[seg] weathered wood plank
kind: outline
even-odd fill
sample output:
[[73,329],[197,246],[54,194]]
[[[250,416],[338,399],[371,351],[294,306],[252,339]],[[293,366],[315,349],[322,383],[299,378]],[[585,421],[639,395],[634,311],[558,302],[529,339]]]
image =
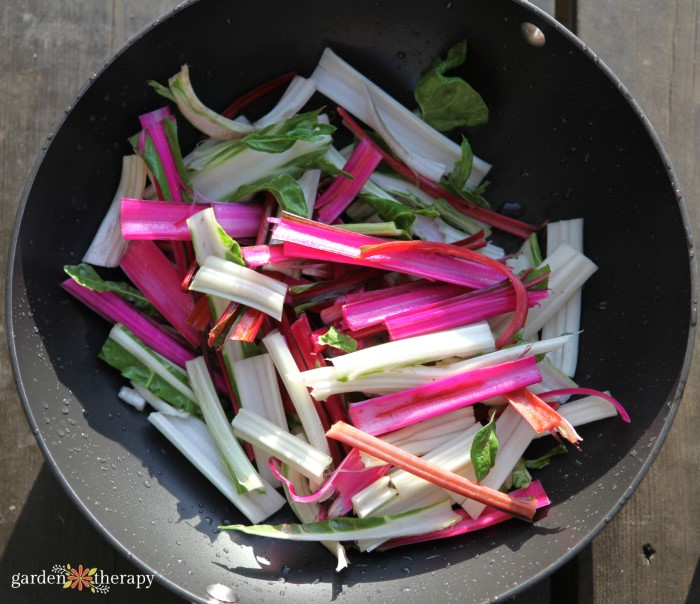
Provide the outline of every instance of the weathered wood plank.
[[[13,2],[4,3],[2,11],[2,35],[0,39],[0,125],[0,187],[7,199],[0,204],[0,236],[3,242],[0,252],[0,264],[6,266],[7,246],[22,188],[45,139],[55,121],[90,72],[95,57],[106,53],[96,27],[87,34],[77,25],[82,17],[98,24],[105,21],[106,14],[102,3],[91,3],[85,6],[74,4],[64,7],[51,3],[34,1],[25,3]],[[4,543],[41,466],[42,458],[19,405],[11,374],[7,352],[4,345],[0,361],[1,396],[4,404],[0,406],[0,420],[4,428],[0,434],[4,456],[4,479],[0,484],[0,540]],[[4,338],[4,308],[0,327]],[[4,279],[0,288],[4,289]]]
[[[145,3],[128,0],[105,2],[86,1],[59,3],[48,0],[7,0],[0,5],[0,190],[4,191],[0,203],[0,266],[6,266],[9,241],[22,189],[49,132],[79,89],[112,52],[146,24],[179,4],[178,0],[151,0]],[[31,593],[10,589],[11,574],[49,569],[54,564],[81,560],[107,570],[128,567],[124,572],[138,572],[115,551],[84,518],[52,476],[28,426],[18,399],[11,372],[7,348],[4,343],[0,349],[0,448],[3,458],[0,486],[0,598],[4,602],[47,601],[46,589]],[[156,587],[144,593],[125,588],[120,595],[114,594],[110,601],[172,601],[168,591]],[[52,591],[51,601],[73,601],[76,595]],[[5,306],[0,304],[0,337],[5,341]],[[4,278],[0,288],[4,300]]]
[[[700,354],[696,354],[682,404],[670,434],[652,469],[628,504],[593,544],[595,602],[700,602],[698,571],[700,520],[697,513],[700,488],[695,477],[700,466],[700,450],[695,441],[700,425],[700,412],[697,403],[700,392]],[[698,34],[700,30],[700,2],[696,0],[671,0],[664,2],[649,0],[621,0],[613,3],[603,0],[578,0],[578,33],[624,82],[649,118],[669,154],[688,203],[695,235],[700,232],[700,174],[698,170],[698,153],[700,149],[700,68]]]

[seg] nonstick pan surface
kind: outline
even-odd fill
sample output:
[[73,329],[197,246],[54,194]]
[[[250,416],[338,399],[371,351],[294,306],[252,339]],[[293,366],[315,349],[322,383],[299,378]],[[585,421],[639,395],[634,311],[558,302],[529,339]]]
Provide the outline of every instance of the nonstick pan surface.
[[[11,246],[7,282],[8,335],[18,389],[30,423],[54,471],[74,501],[115,547],[183,598],[205,602],[209,584],[230,585],[241,602],[320,602],[325,601],[422,602],[438,593],[443,602],[481,602],[512,595],[547,575],[590,542],[627,500],[657,455],[677,408],[689,366],[694,329],[695,267],[687,216],[672,169],[653,131],[626,89],[582,43],[545,14],[517,0],[435,2],[383,0],[340,3],[202,0],[188,3],[144,31],[116,54],[80,93],[38,161],[21,202]],[[216,526],[245,520],[147,422],[144,415],[126,408],[115,396],[123,379],[96,358],[110,326],[73,301],[59,288],[63,266],[81,259],[117,186],[121,156],[130,152],[127,137],[138,129],[137,116],[163,104],[145,83],[149,78],[163,81],[188,62],[197,92],[210,106],[219,109],[250,88],[290,69],[309,76],[326,45],[408,105],[416,78],[436,56],[465,37],[470,49],[463,73],[491,106],[490,124],[467,132],[477,154],[494,164],[488,196],[494,205],[520,203],[529,222],[584,217],[585,251],[600,267],[584,290],[580,361],[576,379],[581,385],[610,390],[626,405],[633,423],[610,419],[580,429],[583,444],[538,473],[553,502],[531,525],[516,520],[464,537],[371,555],[351,552],[351,567],[336,574],[334,560],[323,547],[219,533]],[[544,46],[531,45],[523,34],[523,23],[534,23],[544,33]],[[180,120],[185,149],[197,136]],[[273,522],[292,519],[283,512]]]

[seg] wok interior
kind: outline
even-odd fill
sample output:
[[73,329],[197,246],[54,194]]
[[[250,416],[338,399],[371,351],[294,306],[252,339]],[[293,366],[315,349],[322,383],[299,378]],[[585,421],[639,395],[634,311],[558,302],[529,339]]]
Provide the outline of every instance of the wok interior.
[[[663,157],[619,85],[572,38],[516,2],[354,2],[329,8],[317,3],[203,1],[189,5],[143,35],[117,57],[85,92],[57,131],[30,188],[16,247],[12,283],[13,321],[22,394],[57,473],[112,543],[188,598],[202,599],[204,586],[216,582],[235,584],[242,601],[261,593],[278,594],[282,578],[286,600],[325,596],[353,586],[352,597],[417,598],[425,586],[451,584],[454,593],[485,599],[508,593],[552,568],[593,535],[618,508],[626,488],[640,480],[664,427],[686,357],[691,284],[685,226]],[[137,115],[163,104],[144,81],[165,80],[188,62],[196,92],[209,106],[220,109],[251,87],[289,70],[308,76],[326,45],[410,107],[413,83],[433,58],[464,37],[469,43],[468,59],[462,74],[486,99],[492,115],[488,125],[467,131],[476,153],[493,164],[487,196],[495,206],[515,200],[525,207],[524,219],[533,222],[578,217],[585,218],[585,251],[600,267],[584,290],[579,384],[612,391],[629,409],[632,425],[611,419],[582,429],[583,447],[538,473],[554,503],[533,527],[517,522],[445,542],[368,555],[351,553],[352,566],[338,576],[333,557],[320,546],[217,534],[216,524],[246,521],[148,425],[143,415],[127,410],[115,397],[122,379],[95,357],[110,328],[59,290],[63,265],[80,261],[117,186],[121,155],[131,152],[126,139],[138,129]],[[64,396],[84,410],[75,426],[87,434],[80,452],[55,438],[55,424],[41,425],[40,417],[51,414]],[[523,40],[523,22],[538,24],[547,39],[544,47],[534,47]],[[179,120],[184,149],[194,144],[197,134]],[[121,460],[105,474],[97,457]],[[414,590],[402,593],[393,581]],[[291,520],[286,512],[272,521]]]

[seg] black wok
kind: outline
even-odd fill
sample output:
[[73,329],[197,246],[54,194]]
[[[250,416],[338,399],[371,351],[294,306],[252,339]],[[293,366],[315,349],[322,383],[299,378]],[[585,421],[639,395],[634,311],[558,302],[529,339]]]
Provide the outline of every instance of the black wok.
[[[10,251],[7,282],[8,335],[18,389],[30,423],[54,471],[75,502],[116,548],[183,598],[203,602],[208,584],[230,585],[242,602],[276,601],[301,602],[331,601],[341,593],[345,601],[422,602],[439,592],[441,601],[486,601],[516,593],[547,575],[587,545],[628,499],[658,453],[676,411],[687,375],[695,326],[695,267],[687,216],[669,161],[651,128],[623,86],[580,41],[541,12],[518,0],[467,0],[442,3],[388,0],[339,3],[264,1],[201,0],[184,5],[124,47],[80,93],[39,160],[22,199]],[[74,263],[83,255],[117,186],[121,156],[130,151],[126,138],[138,128],[136,116],[162,104],[144,81],[165,80],[184,63],[190,64],[196,90],[209,106],[219,109],[248,89],[290,69],[308,76],[327,45],[408,105],[416,77],[435,56],[463,37],[470,43],[465,75],[487,100],[493,117],[488,125],[468,132],[477,153],[494,164],[488,196],[495,205],[518,201],[525,209],[524,219],[533,222],[579,217],[586,220],[585,249],[600,268],[584,290],[579,384],[610,390],[627,406],[633,421],[627,426],[615,418],[582,428],[583,446],[539,473],[553,502],[531,525],[516,520],[474,535],[373,555],[351,554],[351,568],[336,574],[333,559],[323,547],[218,533],[216,526],[244,520],[139,414],[124,407],[115,394],[123,380],[95,357],[109,329],[106,323],[79,306],[58,287],[64,264]],[[522,23],[534,23],[546,37],[544,46],[532,45],[523,34]],[[183,125],[184,147],[193,144],[197,135]]]

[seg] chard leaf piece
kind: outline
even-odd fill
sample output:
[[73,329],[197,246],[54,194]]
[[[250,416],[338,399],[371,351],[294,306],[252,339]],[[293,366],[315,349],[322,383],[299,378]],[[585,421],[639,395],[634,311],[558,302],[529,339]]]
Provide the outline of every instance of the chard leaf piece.
[[481,225],[473,220],[465,214],[455,208],[442,198],[436,198],[434,201],[434,206],[443,221],[455,228],[469,234],[475,234],[483,229]]
[[550,462],[552,457],[558,455],[567,454],[568,450],[564,444],[560,443],[538,458],[530,460],[523,460],[525,467],[532,469],[541,469],[547,466]]
[[280,153],[289,149],[298,141],[317,142],[335,131],[335,127],[318,121],[319,110],[295,116],[279,124],[274,124],[256,132],[246,135],[242,142],[249,148],[257,151],[271,153]]
[[526,488],[531,484],[532,480],[531,476],[523,459],[520,459],[514,468],[511,475],[512,489]]
[[522,280],[529,291],[544,291],[548,289],[549,285],[549,276],[551,273],[550,265],[546,264],[539,267],[534,268],[530,270],[523,276]]
[[64,265],[64,272],[79,284],[93,291],[100,293],[109,291],[118,295],[134,305],[138,309],[152,317],[159,318],[160,314],[146,297],[136,288],[127,282],[117,281],[106,281],[102,279],[92,266],[85,263],[81,263],[77,265]]
[[473,166],[473,152],[469,142],[463,135],[461,146],[461,155],[459,160],[455,163],[453,168],[448,177],[449,182],[455,190],[459,191],[463,190],[471,174]]
[[415,221],[417,215],[438,216],[439,214],[436,210],[427,208],[423,209],[415,209],[396,201],[383,197],[369,193],[361,193],[360,198],[370,205],[384,221],[395,223],[397,228],[408,231]]
[[222,244],[226,250],[225,255],[225,259],[245,267],[246,265],[240,246],[231,236],[227,234],[221,226],[217,222],[217,233]]
[[[108,338],[103,345],[97,357],[121,372],[122,376],[147,389],[160,398],[176,407],[196,416],[200,413],[198,404],[186,396],[112,339]],[[186,377],[169,366],[164,361],[157,359],[154,354],[154,361],[162,363],[168,372],[178,380],[187,383]]]
[[541,249],[537,235],[537,233],[531,233],[525,243],[528,249],[530,255],[535,266],[542,264],[543,258]]
[[357,341],[353,338],[336,330],[335,326],[330,326],[327,332],[318,338],[319,343],[338,349],[342,350],[345,352],[356,352],[358,345]]
[[148,80],[146,83],[154,89],[156,93],[172,102],[175,102],[175,98],[169,87],[165,86],[154,80]]
[[479,430],[476,434],[473,441],[470,453],[477,481],[483,480],[488,474],[491,468],[495,465],[499,444],[496,434],[495,413],[492,412],[488,423]]
[[252,535],[299,541],[348,541],[362,539],[386,539],[391,537],[424,533],[450,526],[460,517],[453,512],[449,501],[445,500],[429,506],[391,515],[379,516],[370,516],[363,518],[341,517],[330,520],[302,524],[258,525],[249,526],[238,524],[218,527],[225,530],[234,530]]
[[302,188],[296,180],[290,174],[284,173],[260,181],[239,187],[232,197],[234,201],[242,199],[251,194],[265,190],[271,192],[274,196],[281,208],[286,212],[306,217],[307,207],[304,192]]
[[462,65],[466,61],[467,46],[466,41],[461,41],[449,49],[445,59],[437,58],[426,72],[422,74],[417,83],[415,97],[421,110],[423,119],[439,131],[448,131],[457,127],[478,125],[488,122],[488,108],[480,95],[463,78],[446,76],[445,73]]

